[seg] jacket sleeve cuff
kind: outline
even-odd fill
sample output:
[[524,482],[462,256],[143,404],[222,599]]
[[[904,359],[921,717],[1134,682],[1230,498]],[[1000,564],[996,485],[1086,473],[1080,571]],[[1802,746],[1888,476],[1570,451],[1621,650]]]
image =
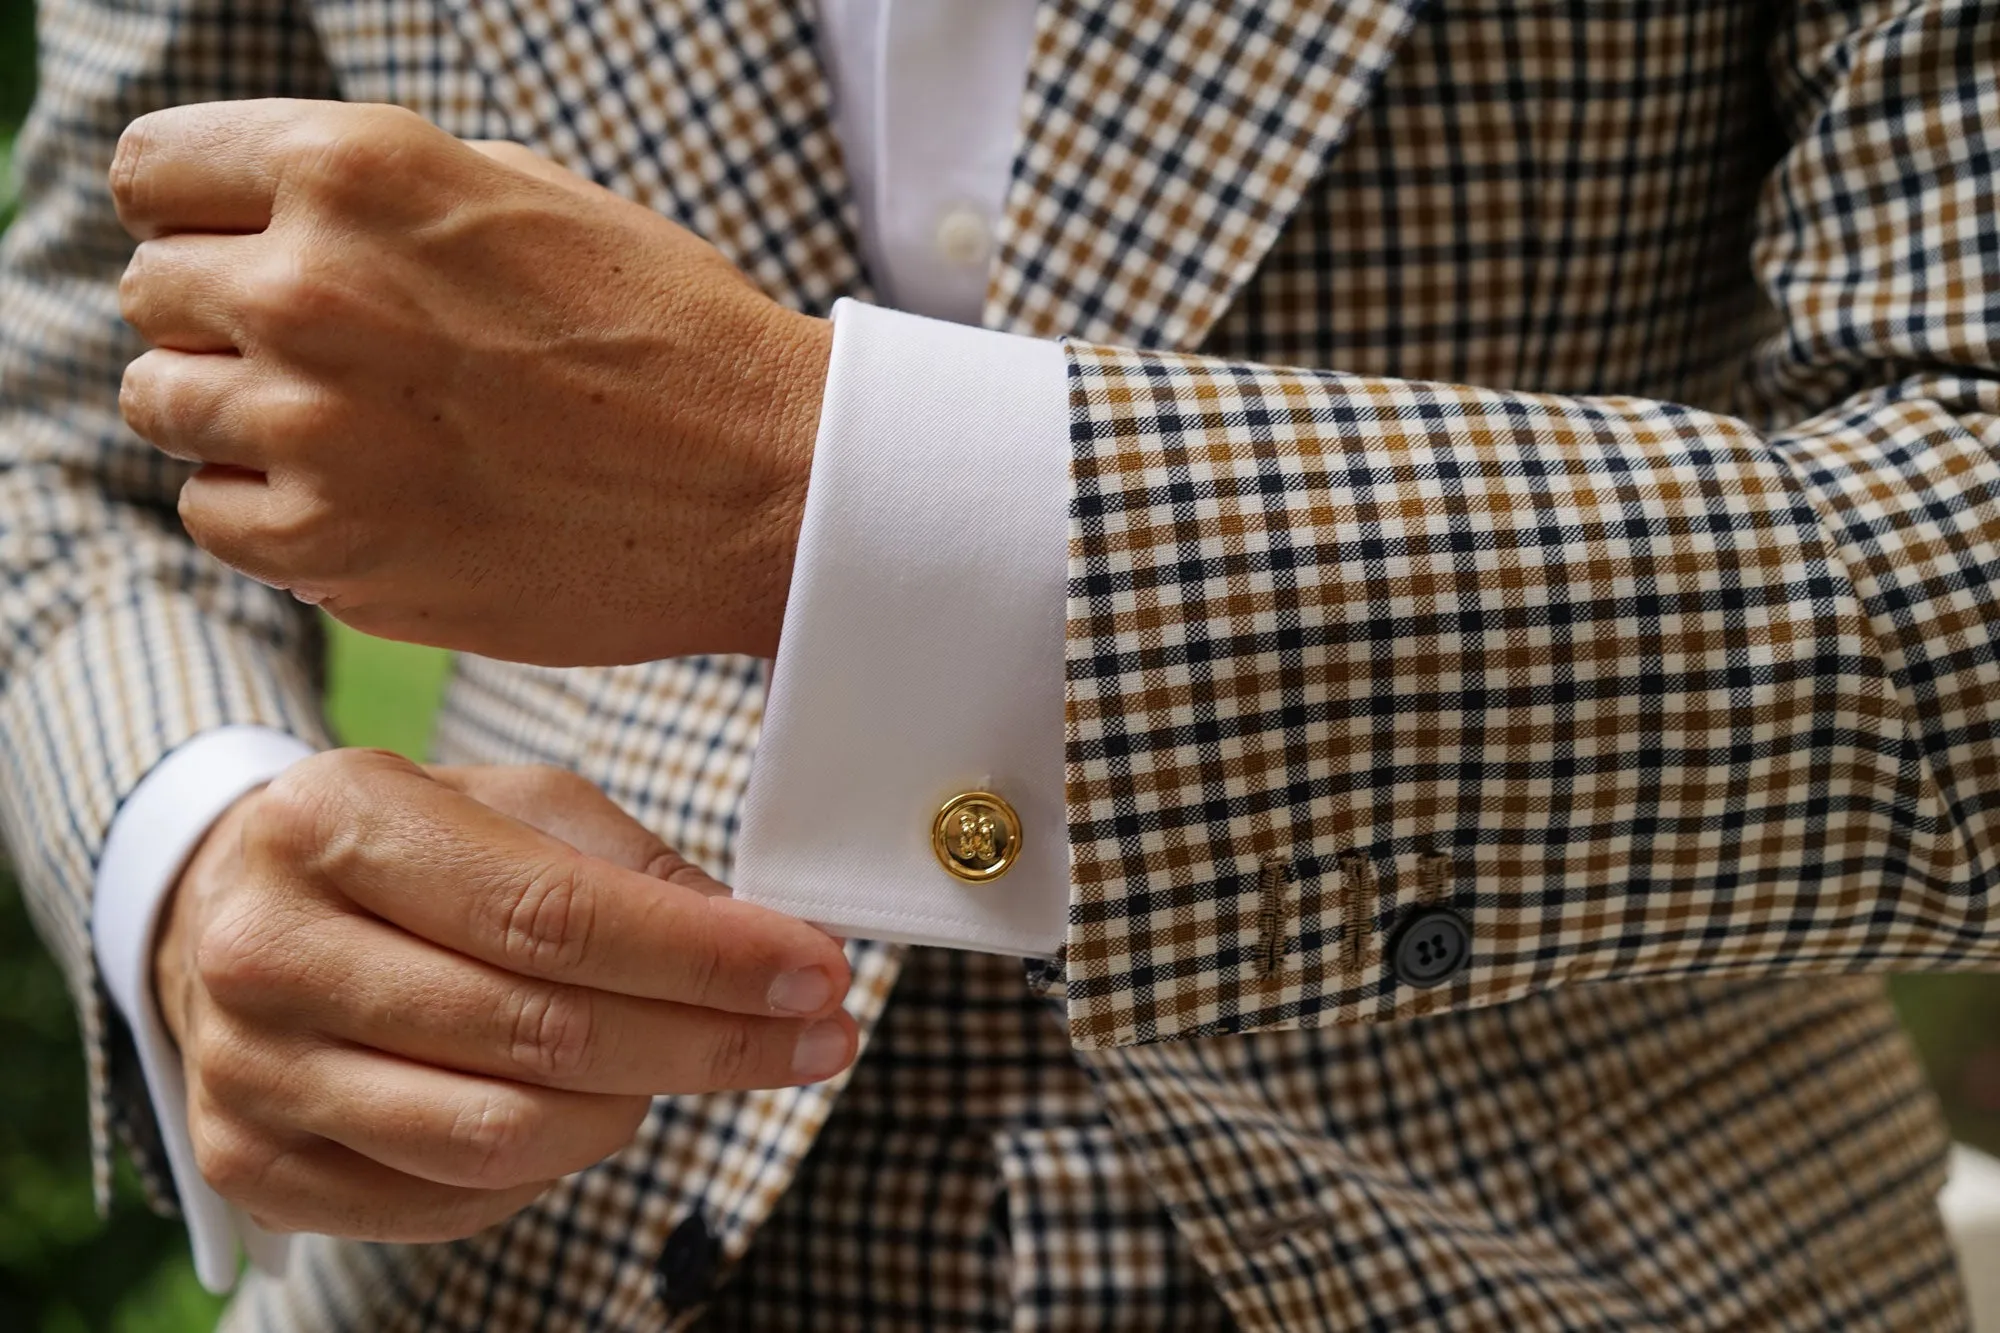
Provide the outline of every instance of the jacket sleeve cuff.
[[314,751],[306,742],[280,731],[256,726],[227,726],[200,733],[170,753],[133,790],[111,825],[97,872],[91,931],[97,966],[107,991],[130,1027],[192,1247],[197,1275],[205,1287],[220,1294],[235,1285],[239,1239],[259,1268],[281,1272],[286,1258],[286,1239],[263,1232],[207,1186],[196,1165],[188,1126],[186,1087],[177,1050],[154,1004],[150,982],[150,955],[160,913],[179,872],[216,819],[235,801]]
[[[794,574],[739,842],[736,895],[847,934],[1005,954],[1052,955],[1064,939],[1069,889],[1063,778],[1063,646],[1069,488],[1066,368],[1060,345],[842,301],[836,308],[834,343]],[[932,852],[932,823],[948,798],[973,789],[1001,794],[1021,818],[1016,862],[999,880],[972,884],[949,875]]]

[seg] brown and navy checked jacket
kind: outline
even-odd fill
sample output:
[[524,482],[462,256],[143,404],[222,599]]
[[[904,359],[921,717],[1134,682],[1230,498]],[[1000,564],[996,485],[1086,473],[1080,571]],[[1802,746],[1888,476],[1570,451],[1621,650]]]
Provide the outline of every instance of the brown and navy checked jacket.
[[[1067,341],[1073,460],[1066,685],[1071,914],[1064,957],[1038,972],[1117,1132],[1242,1328],[1955,1328],[1963,1315],[1934,1204],[1944,1139],[1878,984],[1890,970],[2000,965],[2000,607],[2000,5],[1984,0],[1478,0],[1044,0],[985,322]],[[140,342],[119,322],[114,286],[128,254],[103,178],[122,125],[166,103],[267,94],[401,102],[460,135],[517,139],[699,231],[778,299],[811,312],[869,289],[803,0],[68,0],[45,8],[41,96],[20,148],[23,205],[0,262],[0,813],[13,859],[74,986],[90,1049],[101,1170],[113,1125],[141,1152],[152,1129],[87,944],[92,869],[121,798],[178,742],[222,723],[261,723],[322,740],[313,626],[296,605],[203,559],[174,522],[179,469],[120,425],[117,381]],[[515,1223],[454,1246],[374,1257],[376,1279],[423,1287],[423,1327],[605,1326],[668,1327],[648,1261],[699,1200],[727,1265],[746,1252],[844,1088],[839,1081],[777,1092],[664,1100],[630,1150],[560,1186]],[[443,758],[573,767],[696,859],[725,874],[767,677],[758,661],[713,658],[569,672],[463,660],[439,725]],[[1413,912],[1445,908],[1470,929],[1471,965],[1433,990],[1402,981],[1384,946]],[[866,1031],[889,1001],[903,950],[857,943],[854,1007]]]

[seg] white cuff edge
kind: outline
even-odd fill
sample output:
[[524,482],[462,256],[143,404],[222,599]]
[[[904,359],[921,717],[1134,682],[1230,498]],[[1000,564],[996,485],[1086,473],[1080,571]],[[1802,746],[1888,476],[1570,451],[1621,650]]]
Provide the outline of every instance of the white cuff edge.
[[106,989],[131,1028],[187,1228],[197,1276],[206,1289],[220,1295],[236,1285],[239,1241],[259,1269],[280,1274],[288,1261],[288,1241],[258,1228],[205,1184],[195,1161],[186,1115],[186,1086],[175,1047],[150,996],[150,953],[162,908],[180,870],[217,818],[239,798],[314,752],[313,747],[289,734],[264,727],[235,725],[200,733],[169,753],[134,788],[113,820],[98,867],[92,913],[93,950]]

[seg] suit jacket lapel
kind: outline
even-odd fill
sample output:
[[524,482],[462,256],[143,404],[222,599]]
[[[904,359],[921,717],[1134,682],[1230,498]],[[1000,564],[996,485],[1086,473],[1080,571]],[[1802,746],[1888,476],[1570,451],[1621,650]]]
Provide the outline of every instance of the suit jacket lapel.
[[776,299],[821,314],[841,295],[866,295],[850,193],[830,115],[829,92],[814,49],[814,6],[794,0],[438,0],[451,14],[516,139],[678,220],[713,243]]
[[1045,0],[1039,13],[1018,152],[985,307],[986,324],[1044,337],[1063,334],[1163,348],[1194,349],[1251,274],[1373,90],[1425,0]]

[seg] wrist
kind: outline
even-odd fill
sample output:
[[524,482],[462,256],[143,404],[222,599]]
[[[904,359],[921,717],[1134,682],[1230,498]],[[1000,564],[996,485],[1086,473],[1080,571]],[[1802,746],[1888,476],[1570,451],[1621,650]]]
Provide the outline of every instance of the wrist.
[[759,333],[737,401],[742,407],[731,422],[733,457],[757,459],[756,470],[766,480],[746,523],[748,547],[741,555],[743,652],[762,657],[775,657],[795,561],[832,347],[832,322],[771,305],[765,313],[766,327]]

